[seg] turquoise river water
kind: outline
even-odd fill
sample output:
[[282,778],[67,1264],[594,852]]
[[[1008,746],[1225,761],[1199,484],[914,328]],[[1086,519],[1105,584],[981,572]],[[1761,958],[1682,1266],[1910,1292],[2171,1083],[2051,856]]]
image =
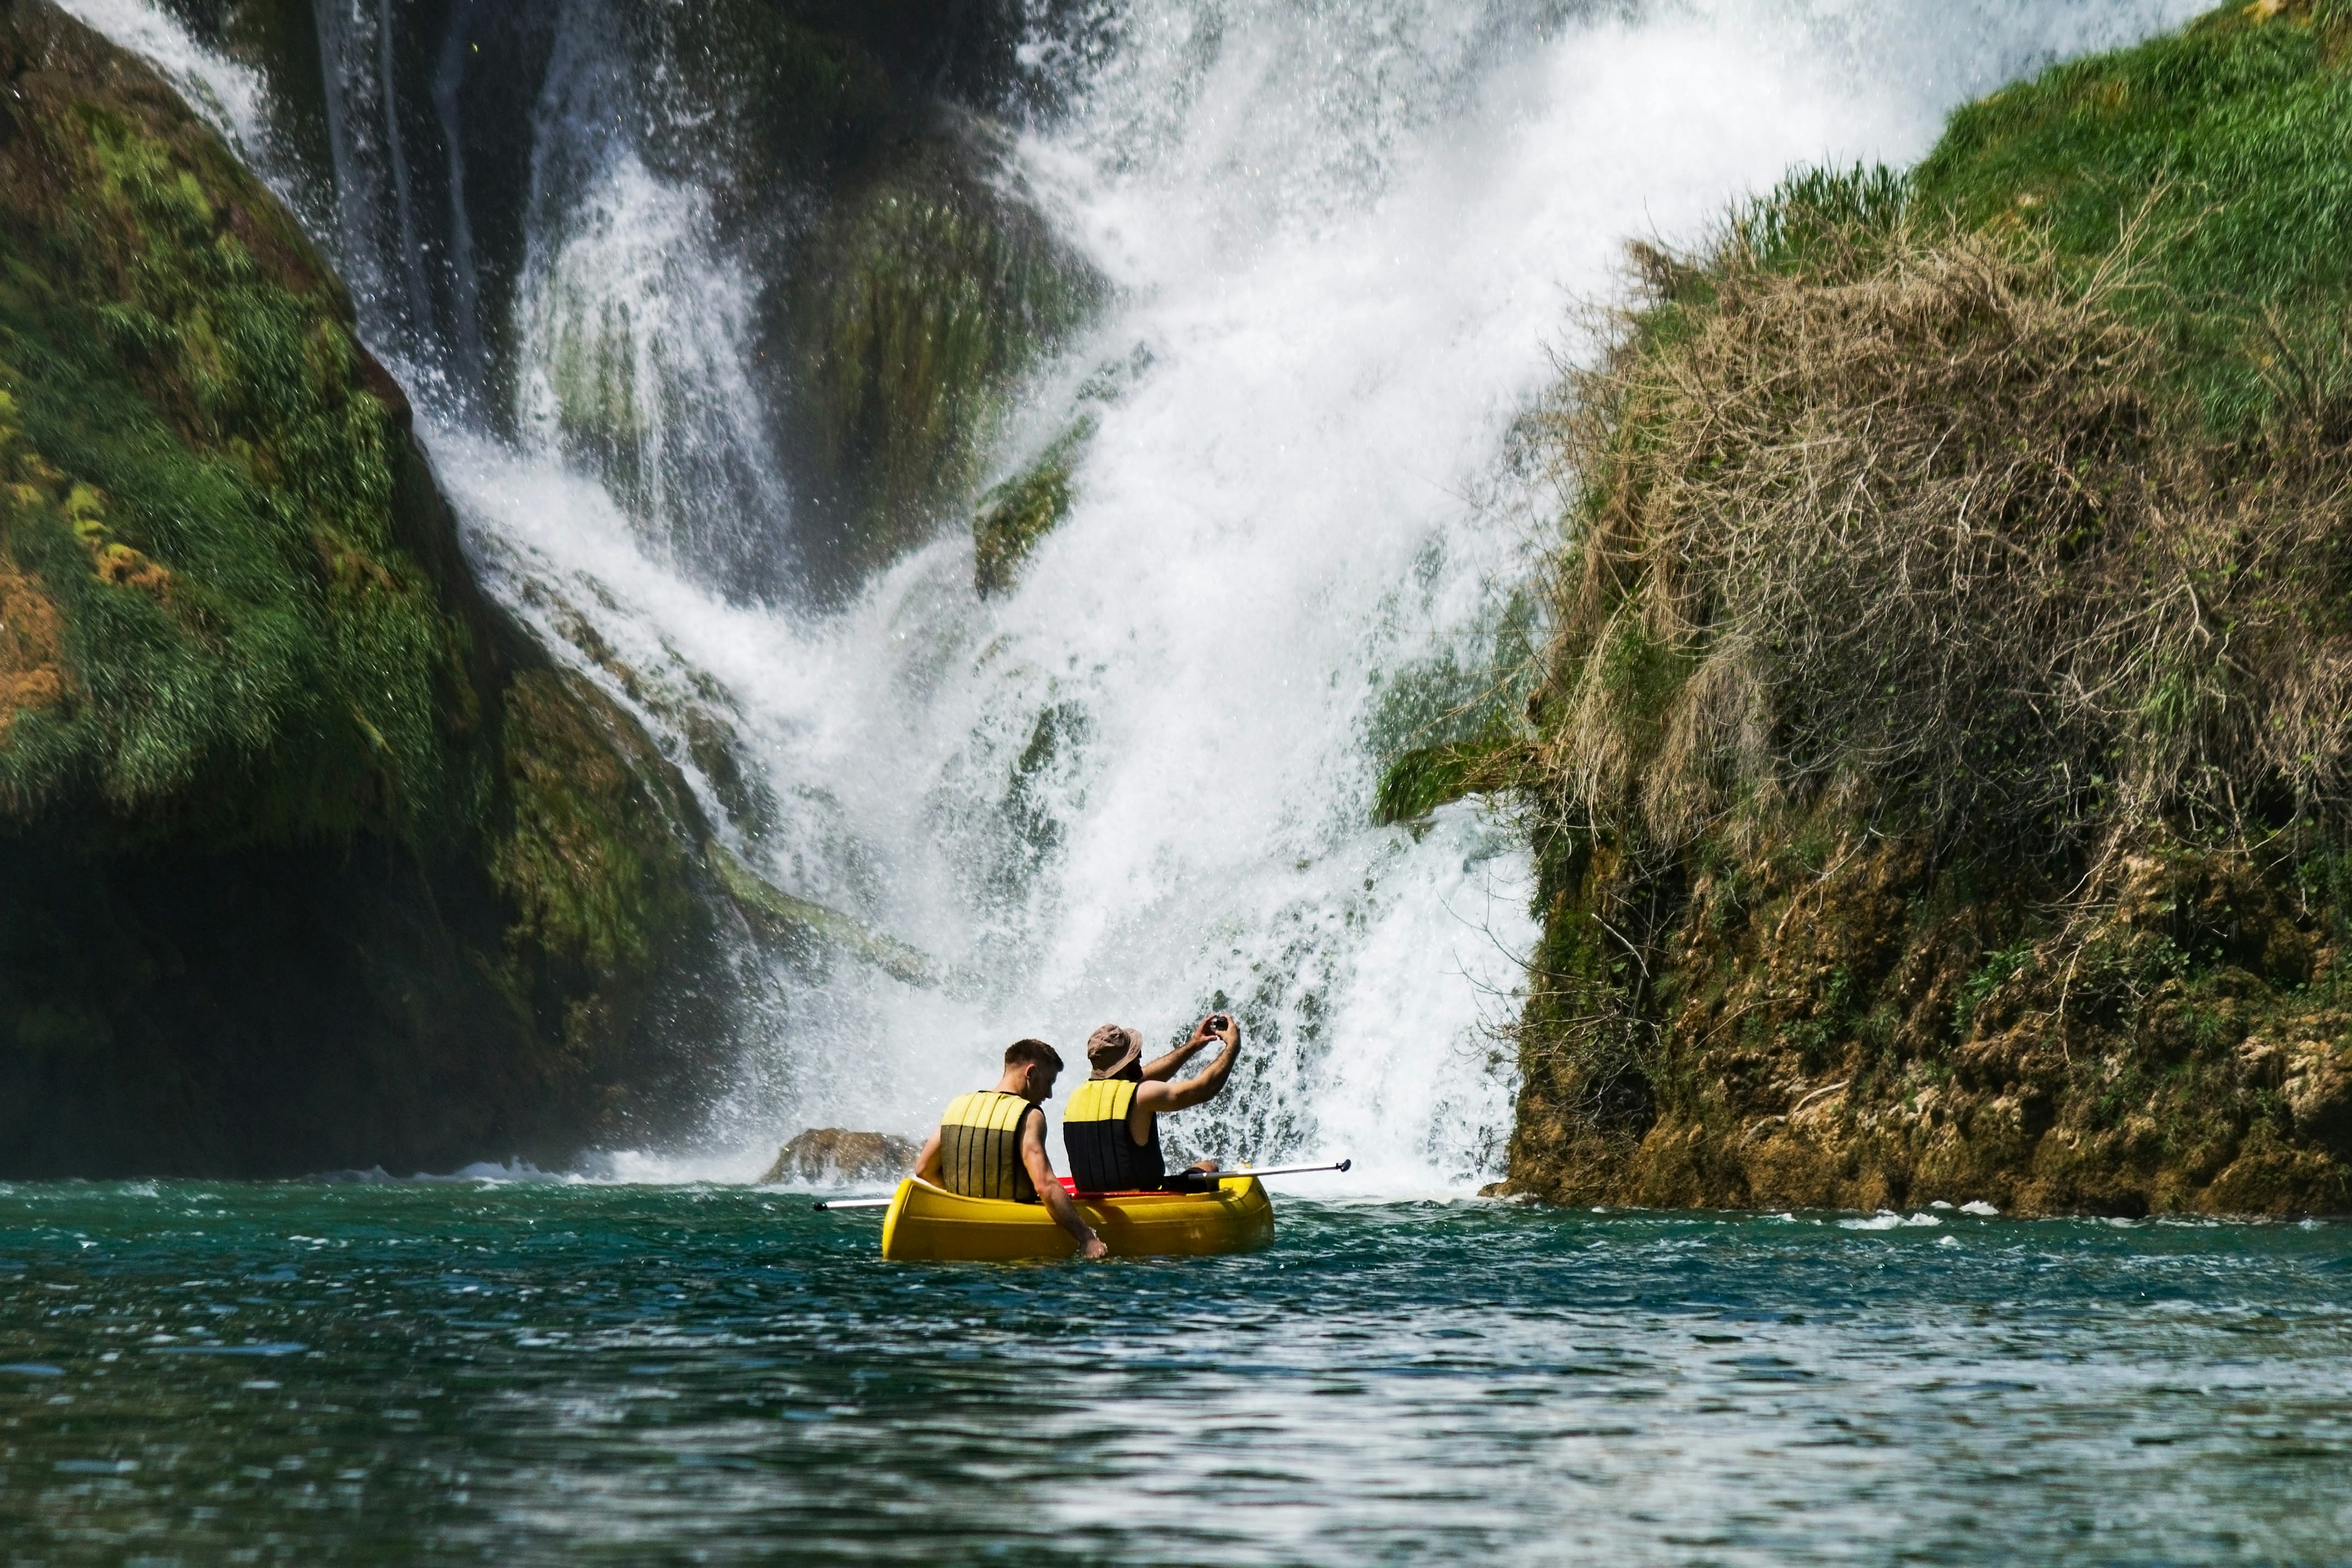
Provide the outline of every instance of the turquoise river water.
[[0,1531],[11,1563],[280,1562],[1408,1563],[2326,1563],[2352,1555],[2352,1226],[2014,1221],[1966,1215],[1739,1216],[1542,1212],[1494,1204],[1283,1200],[1276,1245],[1254,1257],[1087,1268],[884,1265],[874,1216],[811,1214],[806,1197],[761,1189],[502,1184],[0,1186]]

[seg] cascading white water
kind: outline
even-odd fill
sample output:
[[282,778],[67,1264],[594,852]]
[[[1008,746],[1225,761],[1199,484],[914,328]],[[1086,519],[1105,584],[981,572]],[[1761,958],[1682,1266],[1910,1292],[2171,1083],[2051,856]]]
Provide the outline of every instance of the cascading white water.
[[691,572],[697,552],[728,562],[756,554],[760,535],[790,537],[791,511],[761,400],[747,373],[756,288],[741,260],[719,247],[708,190],[656,175],[642,158],[632,132],[644,122],[645,65],[614,56],[614,42],[627,28],[604,0],[569,0],[536,117],[530,240],[518,309],[521,363],[515,412],[528,451],[590,466],[675,563]]
[[146,0],[61,0],[62,8],[121,46],[142,56],[163,74],[243,158],[266,164],[270,140],[266,105],[267,89],[258,72],[214,54],[196,42],[176,17]]
[[[1362,1189],[1457,1188],[1494,1172],[1509,1118],[1510,1068],[1491,1031],[1510,1017],[1533,926],[1526,849],[1508,825],[1464,804],[1413,830],[1367,826],[1381,752],[1477,686],[1558,509],[1507,462],[1509,426],[1580,342],[1573,307],[1611,293],[1626,237],[1695,240],[1730,201],[1804,162],[1916,157],[1950,105],[2057,54],[2121,42],[2195,12],[2199,0],[1726,0],[1633,6],[1377,0],[1247,6],[1205,0],[1127,0],[1075,53],[1040,37],[1028,58],[1071,77],[1067,116],[1022,140],[1022,172],[1119,293],[1094,333],[1038,382],[1003,441],[1006,464],[1064,428],[1076,384],[1099,364],[1132,365],[1082,450],[1072,513],[1003,598],[974,598],[968,539],[941,537],[826,613],[731,604],[680,568],[642,492],[617,499],[561,436],[564,375],[619,363],[632,433],[667,465],[695,452],[760,468],[742,430],[745,335],[693,190],[650,174],[619,133],[572,146],[574,194],[533,214],[521,447],[427,400],[427,440],[500,593],[558,643],[583,619],[629,668],[724,708],[775,807],[765,825],[721,821],[734,849],[780,884],[924,950],[945,978],[926,987],[843,960],[815,977],[782,973],[700,1159],[620,1168],[739,1174],[802,1125],[920,1130],[951,1091],[984,1080],[1004,1039],[1034,1033],[1071,1047],[1108,1018],[1166,1040],[1213,1003],[1248,1017],[1253,1045],[1236,1090],[1171,1128],[1179,1146],[1237,1158],[1351,1152]],[[131,0],[79,0],[102,26]]]

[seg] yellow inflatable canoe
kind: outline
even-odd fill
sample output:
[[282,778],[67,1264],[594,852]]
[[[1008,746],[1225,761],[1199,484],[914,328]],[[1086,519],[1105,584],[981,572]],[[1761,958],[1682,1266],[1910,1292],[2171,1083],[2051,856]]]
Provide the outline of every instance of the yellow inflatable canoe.
[[[1235,1172],[1205,1192],[1143,1193],[1080,1197],[1077,1204],[1114,1257],[1198,1256],[1249,1250],[1269,1245],[1275,1230],[1271,1201],[1255,1175]],[[1075,1241],[1055,1223],[1042,1205],[965,1197],[911,1177],[901,1182],[885,1217],[880,1251],[886,1259],[928,1261],[1003,1261],[1067,1258],[1076,1250]]]

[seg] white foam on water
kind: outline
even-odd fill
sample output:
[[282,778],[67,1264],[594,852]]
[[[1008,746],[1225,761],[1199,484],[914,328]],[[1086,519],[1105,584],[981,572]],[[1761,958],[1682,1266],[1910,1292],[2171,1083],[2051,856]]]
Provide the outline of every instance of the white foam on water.
[[1907,1228],[1940,1226],[1944,1222],[1935,1215],[1925,1212],[1916,1212],[1907,1216],[1893,1211],[1881,1211],[1867,1217],[1842,1219],[1835,1222],[1839,1228],[1864,1231],[1883,1231]]

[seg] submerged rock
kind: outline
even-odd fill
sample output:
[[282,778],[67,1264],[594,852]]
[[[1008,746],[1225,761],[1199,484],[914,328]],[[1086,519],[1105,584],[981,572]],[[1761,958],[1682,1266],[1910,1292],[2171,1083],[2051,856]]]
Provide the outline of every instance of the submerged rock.
[[0,294],[0,1173],[270,1173],[334,1167],[439,1168],[520,1153],[547,1163],[593,1141],[649,1138],[685,1116],[725,1034],[730,988],[698,814],[678,778],[626,714],[547,656],[479,595],[393,381],[357,340],[344,289],[290,217],[148,68],[40,0],[14,0],[0,16],[0,241],[9,277]]

